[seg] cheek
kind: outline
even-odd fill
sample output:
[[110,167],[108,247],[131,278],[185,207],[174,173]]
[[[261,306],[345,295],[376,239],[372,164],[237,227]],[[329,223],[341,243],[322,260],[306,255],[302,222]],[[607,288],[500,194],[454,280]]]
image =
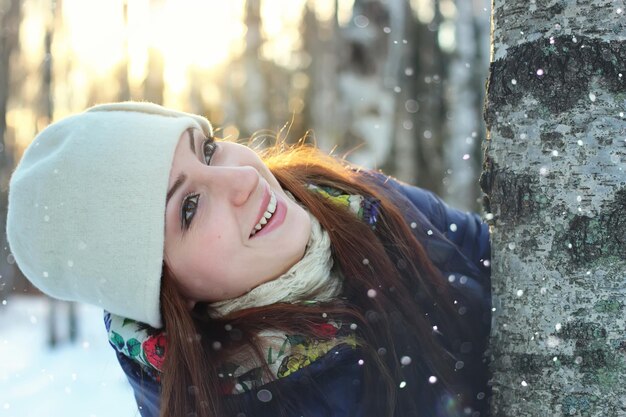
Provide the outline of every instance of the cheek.
[[180,257],[179,270],[185,274],[179,278],[182,280],[188,280],[197,289],[206,292],[216,285],[223,286],[228,284],[228,275],[233,266],[233,260],[236,255],[237,251],[230,248],[220,236],[218,234],[208,242],[199,242],[198,245]]

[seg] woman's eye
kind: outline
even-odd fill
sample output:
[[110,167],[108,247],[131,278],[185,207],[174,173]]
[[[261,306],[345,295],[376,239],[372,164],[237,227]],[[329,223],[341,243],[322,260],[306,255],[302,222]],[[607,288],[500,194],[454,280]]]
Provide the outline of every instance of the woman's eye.
[[211,159],[215,152],[217,148],[217,145],[213,137],[211,137],[206,139],[203,143],[203,150],[204,160],[207,165],[210,165]]
[[195,194],[189,196],[184,199],[181,209],[181,224],[184,229],[188,229],[194,216],[196,212],[197,207],[199,198],[199,194]]

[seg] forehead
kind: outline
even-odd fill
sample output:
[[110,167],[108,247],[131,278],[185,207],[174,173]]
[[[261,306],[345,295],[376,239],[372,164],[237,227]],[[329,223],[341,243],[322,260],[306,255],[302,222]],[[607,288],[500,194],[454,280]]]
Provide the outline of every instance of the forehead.
[[[195,137],[198,135],[199,129],[195,128],[187,128],[181,135],[177,144],[173,158],[172,169],[174,169],[181,159],[195,154]],[[172,176],[173,172],[169,175]]]

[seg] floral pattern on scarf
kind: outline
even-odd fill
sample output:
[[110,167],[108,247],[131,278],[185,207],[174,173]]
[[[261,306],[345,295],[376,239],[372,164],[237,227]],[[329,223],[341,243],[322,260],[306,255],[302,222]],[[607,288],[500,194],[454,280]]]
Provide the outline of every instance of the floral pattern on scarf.
[[309,184],[308,186],[309,190],[314,191],[320,194],[336,204],[352,211],[357,217],[365,222],[373,228],[377,220],[380,209],[380,200],[370,197],[366,197],[359,195],[354,195],[346,194],[337,189]]
[[[337,346],[347,344],[355,349],[357,340],[348,328],[330,320],[329,322],[318,324],[318,334],[326,339],[315,339],[300,335],[288,335],[275,331],[267,331],[259,335],[264,339],[264,359],[271,374],[266,373],[265,367],[254,360],[254,355],[247,351],[237,356],[232,360],[222,365],[219,374],[223,394],[236,394],[246,392],[259,387],[277,378],[283,378],[309,365]],[[162,331],[150,328],[141,323],[105,312],[105,316],[110,344],[119,352],[142,365],[145,371],[158,378],[163,368],[163,363],[167,349],[167,339]]]
[[[346,327],[333,322],[318,324],[319,335],[324,334],[332,339],[316,339],[307,337],[303,335],[286,335],[271,330],[260,335],[264,340],[265,364],[259,364],[251,352],[236,356],[232,361],[223,365],[220,372],[221,384],[224,394],[240,394],[258,388],[273,380],[286,377],[312,363],[340,345],[347,345],[353,348],[357,346],[355,335]],[[264,366],[268,365],[269,375]]]
[[142,323],[105,312],[105,323],[108,333],[109,343],[119,352],[146,367],[161,373],[165,356],[166,346],[166,338],[163,332],[149,327]]

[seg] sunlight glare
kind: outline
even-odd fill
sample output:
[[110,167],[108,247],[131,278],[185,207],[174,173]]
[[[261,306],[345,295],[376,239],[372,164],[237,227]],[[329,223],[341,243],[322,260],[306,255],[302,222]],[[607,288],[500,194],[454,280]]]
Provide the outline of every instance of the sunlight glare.
[[224,62],[232,56],[232,52],[237,43],[243,40],[245,29],[241,23],[241,17],[243,10],[243,0],[218,1],[195,0],[175,1],[166,1],[159,7],[153,8],[150,18],[150,25],[152,31],[148,40],[150,46],[155,47],[163,54],[165,65],[165,80],[168,87],[172,92],[181,92],[187,83],[187,68],[192,66],[204,69],[212,67]]
[[80,57],[81,62],[85,64],[89,70],[97,75],[104,75],[112,70],[115,65],[122,59],[123,55],[122,49],[124,33],[122,9],[122,4],[120,0],[101,2],[78,0],[65,0],[63,4],[64,19],[67,30],[67,37],[69,45],[74,54]]
[[47,21],[46,16],[42,15],[42,10],[29,2],[26,2],[23,7],[24,18],[20,26],[20,31],[19,35],[23,53],[28,62],[37,65],[41,62],[41,57],[44,52],[44,40]]
[[171,92],[181,92],[187,84],[187,71],[189,67],[207,69],[225,62],[241,49],[246,29],[241,22],[244,0],[230,0],[226,2],[218,0],[165,0],[161,1],[139,0],[128,1],[128,22],[125,26],[123,14],[123,1],[117,0],[102,2],[78,0],[65,0],[63,10],[71,49],[90,70],[98,75],[103,75],[113,70],[114,66],[124,59],[124,43],[127,42],[129,61],[129,76],[131,83],[140,84],[147,74],[148,48],[156,48],[163,55],[165,83]]
[[[280,65],[287,67],[294,67],[299,64],[294,53],[301,45],[302,13],[305,2],[304,0],[266,0],[261,3],[261,12],[262,30],[265,41],[263,47],[263,54],[266,59],[272,59]],[[276,13],[276,10],[281,10],[281,13]]]

